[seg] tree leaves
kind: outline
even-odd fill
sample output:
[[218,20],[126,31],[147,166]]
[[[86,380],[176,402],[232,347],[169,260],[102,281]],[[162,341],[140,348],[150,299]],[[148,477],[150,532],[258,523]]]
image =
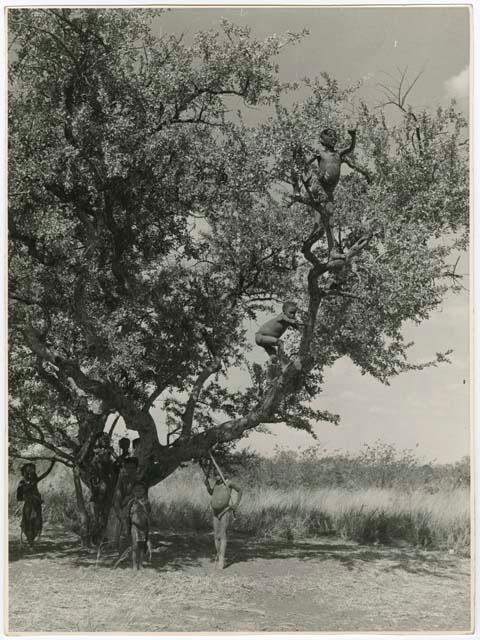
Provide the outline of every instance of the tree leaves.
[[[10,67],[9,131],[10,135],[9,180],[11,393],[16,411],[13,432],[24,438],[27,418],[54,440],[67,421],[71,455],[96,430],[102,430],[110,413],[121,414],[127,426],[140,432],[142,465],[155,456],[169,473],[178,463],[271,421],[310,431],[318,420],[337,422],[337,416],[311,410],[308,402],[320,392],[324,371],[343,355],[383,382],[413,366],[401,333],[405,321],[422,322],[460,282],[451,273],[452,252],[465,247],[468,228],[468,168],[463,119],[453,108],[415,114],[407,105],[402,116],[392,120],[387,112],[361,102],[356,86],[344,88],[326,74],[303,84],[308,96],[297,104],[283,96],[296,88],[280,82],[275,58],[281,47],[297,42],[301,34],[255,40],[247,29],[223,21],[217,29],[198,34],[190,47],[174,35],[156,39],[148,26],[158,12],[114,10],[12,10],[10,25],[16,44]],[[320,130],[335,127],[343,146],[354,104],[358,107],[358,144],[350,165],[343,167],[329,224],[340,251],[352,256],[341,270],[329,268],[330,249],[322,232],[308,252],[303,251],[319,205],[308,198],[299,177],[313,170],[310,160],[318,149]],[[246,326],[287,298],[297,300],[307,325],[298,348],[298,335],[286,338],[289,367],[273,380],[258,366],[249,365]],[[166,421],[180,434],[175,443],[162,448],[150,410],[153,402],[165,401]],[[232,390],[228,374],[236,367],[250,367],[253,379],[244,389]],[[265,108],[263,121],[248,128],[240,117],[244,104]],[[74,422],[79,429],[75,438],[69,430]]]

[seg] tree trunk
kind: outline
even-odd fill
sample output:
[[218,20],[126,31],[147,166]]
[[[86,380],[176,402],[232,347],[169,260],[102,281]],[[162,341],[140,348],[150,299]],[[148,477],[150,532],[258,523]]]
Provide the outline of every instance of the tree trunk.
[[73,470],[74,485],[80,525],[80,529],[79,533],[83,547],[91,547],[90,522],[89,515],[86,508],[85,503],[79,468],[76,465]]
[[89,471],[82,470],[82,476],[84,481],[90,489],[91,493],[89,514],[89,528],[91,541],[97,546],[105,541],[109,516],[113,502],[118,474],[112,469],[111,473],[104,475],[93,477]]

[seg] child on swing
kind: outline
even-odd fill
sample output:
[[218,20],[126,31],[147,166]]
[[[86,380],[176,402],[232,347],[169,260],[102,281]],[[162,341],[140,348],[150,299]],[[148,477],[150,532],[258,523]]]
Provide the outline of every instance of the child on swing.
[[[234,513],[240,502],[242,495],[242,488],[236,483],[223,477],[215,465],[214,472],[214,481],[213,486],[210,482],[210,474],[211,468],[204,469],[205,477],[204,481],[208,492],[211,497],[210,502],[213,513],[213,521],[214,537],[216,552],[216,568],[223,570],[225,565],[225,555],[227,543],[227,531],[232,512]],[[232,490],[236,491],[236,499],[232,504]]]

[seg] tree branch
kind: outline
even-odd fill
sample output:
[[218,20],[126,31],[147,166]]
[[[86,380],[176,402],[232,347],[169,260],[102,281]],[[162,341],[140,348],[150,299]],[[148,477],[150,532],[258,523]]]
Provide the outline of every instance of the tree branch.
[[55,457],[39,456],[27,456],[14,452],[10,452],[10,455],[15,458],[30,461],[41,461],[58,462],[66,466],[71,467],[74,465],[64,459],[60,459]]
[[221,369],[221,360],[217,356],[199,375],[193,387],[186,405],[185,410],[182,416],[182,426],[181,438],[185,438],[189,436],[191,432],[195,409],[199,399],[203,386],[210,376],[217,372]]
[[346,164],[352,169],[356,171],[362,175],[366,180],[368,184],[373,184],[373,178],[369,171],[355,163],[351,158],[346,157],[342,160]]
[[[72,462],[74,461],[73,457],[46,440],[44,433],[39,426],[24,417],[19,417],[20,427],[25,435],[25,439],[30,443],[40,444],[51,451],[59,457]],[[34,429],[38,433],[38,437],[34,437],[30,429]]]
[[63,357],[47,348],[40,338],[37,331],[32,327],[28,327],[24,332],[26,343],[33,352],[42,359],[47,361],[63,371],[64,375],[71,378],[77,386],[86,393],[94,396],[105,403],[108,408],[116,409],[126,420],[126,422],[131,423],[139,422],[140,430],[145,422],[141,417],[142,412],[117,389],[113,383],[104,383],[89,377],[82,371],[77,362]]
[[373,233],[370,233],[363,236],[351,246],[345,256],[347,261],[351,260],[354,257],[367,247],[373,236]]

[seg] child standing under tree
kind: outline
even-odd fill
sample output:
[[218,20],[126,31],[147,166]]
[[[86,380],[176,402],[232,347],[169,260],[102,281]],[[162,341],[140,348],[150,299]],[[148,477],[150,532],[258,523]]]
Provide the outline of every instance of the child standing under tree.
[[138,471],[138,458],[132,457],[124,460],[122,469],[119,474],[115,491],[113,504],[114,510],[118,520],[117,524],[116,539],[117,548],[120,550],[126,543],[129,533],[129,503],[133,496],[133,487],[139,482]]
[[143,563],[149,542],[151,509],[148,497],[148,491],[145,485],[141,482],[135,482],[132,488],[132,497],[127,506],[132,548],[132,559],[133,569],[140,570],[143,568]]
[[38,489],[38,483],[46,477],[50,473],[56,461],[52,461],[45,473],[37,476],[35,464],[31,463],[27,463],[21,467],[22,478],[19,483],[17,490],[17,500],[24,502],[22,513],[21,530],[25,536],[30,547],[32,548],[35,540],[40,535],[43,526],[42,513],[42,499]]
[[[218,469],[214,469],[214,483],[212,487],[209,476],[211,468],[206,473],[204,482],[208,492],[211,497],[210,501],[213,513],[213,520],[214,536],[216,552],[216,568],[223,570],[225,563],[225,555],[227,543],[227,530],[230,520],[232,511],[234,513],[240,502],[242,495],[242,489],[238,484],[222,477]],[[236,500],[232,505],[232,490],[236,491]]]

